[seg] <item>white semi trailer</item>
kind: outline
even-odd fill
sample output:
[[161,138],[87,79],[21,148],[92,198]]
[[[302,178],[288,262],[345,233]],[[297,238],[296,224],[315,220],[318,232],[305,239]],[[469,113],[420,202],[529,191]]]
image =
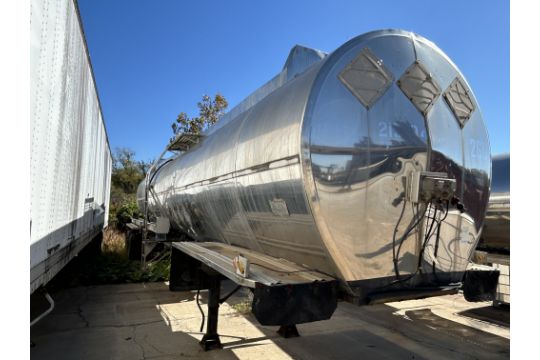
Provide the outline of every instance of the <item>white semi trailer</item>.
[[30,229],[31,274],[30,279],[30,294],[47,283],[81,250],[107,226],[112,161],[110,148],[87,46],[77,5],[73,0],[58,0],[50,1],[32,0],[30,6],[30,26],[31,96],[30,100],[31,142],[30,174],[31,178]]

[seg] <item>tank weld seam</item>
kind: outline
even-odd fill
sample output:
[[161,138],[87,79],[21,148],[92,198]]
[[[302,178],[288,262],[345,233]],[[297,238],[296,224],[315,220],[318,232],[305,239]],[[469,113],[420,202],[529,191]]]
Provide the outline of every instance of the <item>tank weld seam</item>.
[[292,251],[296,251],[300,253],[310,254],[311,255],[324,257],[326,256],[322,250],[320,251],[304,248],[306,247],[298,247],[298,248],[288,245],[277,242],[276,243],[274,239],[270,240],[267,238],[262,238],[259,236],[257,236],[257,240],[261,241],[263,243],[267,243],[267,247],[268,245],[285,249]]
[[[188,189],[197,186],[202,186],[210,184],[213,184],[227,180],[270,170],[277,169],[290,166],[299,163],[299,154],[294,154],[296,155],[289,156],[253,166],[214,177],[207,179],[196,181],[183,186],[173,188],[175,191]],[[272,167],[272,164],[285,161],[288,161],[281,165]],[[157,194],[161,194],[164,192],[160,192]],[[290,161],[295,160],[297,161]]]

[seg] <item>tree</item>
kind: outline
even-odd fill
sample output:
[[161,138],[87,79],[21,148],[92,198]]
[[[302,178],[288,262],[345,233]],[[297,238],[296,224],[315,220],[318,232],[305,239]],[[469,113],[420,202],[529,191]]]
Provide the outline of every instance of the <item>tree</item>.
[[174,135],[171,139],[171,142],[178,134],[185,133],[198,134],[206,130],[217,122],[220,117],[224,114],[225,110],[228,106],[228,102],[223,95],[217,93],[213,99],[207,95],[203,95],[202,101],[198,102],[197,106],[199,110],[199,116],[190,118],[185,112],[181,112],[173,124],[171,124]]
[[110,216],[111,220],[121,226],[125,223],[129,221],[131,216],[140,216],[137,212],[136,197],[136,193],[138,186],[144,179],[150,163],[135,160],[135,152],[127,148],[116,148],[113,154],[113,159],[111,181],[111,185]]
[[113,186],[120,188],[125,194],[133,194],[135,193],[140,182],[144,179],[146,170],[149,165],[143,161],[137,161],[134,159],[135,153],[133,150],[126,148],[116,148],[113,157],[113,168],[111,180]]

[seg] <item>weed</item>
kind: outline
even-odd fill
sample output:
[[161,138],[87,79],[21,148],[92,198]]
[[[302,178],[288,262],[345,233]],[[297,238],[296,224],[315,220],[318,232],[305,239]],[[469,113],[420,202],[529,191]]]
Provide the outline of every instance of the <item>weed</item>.
[[236,310],[239,314],[244,315],[249,314],[251,311],[251,301],[247,300],[243,300],[243,301],[231,305],[232,308]]
[[101,248],[103,254],[115,253],[123,256],[127,256],[126,247],[125,245],[126,235],[125,233],[117,229],[112,227],[108,227],[108,228],[104,230],[103,236],[103,240]]
[[85,249],[72,261],[61,272],[55,279],[54,284],[49,285],[49,287],[66,287],[91,285],[148,282],[165,281],[169,279],[170,263],[170,254],[157,261],[149,262],[144,270],[142,269],[140,261],[129,259],[125,244],[126,234],[120,230],[110,227],[104,231],[100,254],[92,251],[90,245]]

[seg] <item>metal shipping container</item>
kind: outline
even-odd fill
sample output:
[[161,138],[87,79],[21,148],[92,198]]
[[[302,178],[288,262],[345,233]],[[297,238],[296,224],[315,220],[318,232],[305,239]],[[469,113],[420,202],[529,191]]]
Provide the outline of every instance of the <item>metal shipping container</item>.
[[71,0],[58,0],[50,1],[32,0],[30,8],[31,46],[30,52],[31,70],[31,97],[30,101],[31,123],[31,198],[30,209],[31,293],[46,283],[60,270],[86,245],[107,226],[112,158],[94,77],[77,5]]

